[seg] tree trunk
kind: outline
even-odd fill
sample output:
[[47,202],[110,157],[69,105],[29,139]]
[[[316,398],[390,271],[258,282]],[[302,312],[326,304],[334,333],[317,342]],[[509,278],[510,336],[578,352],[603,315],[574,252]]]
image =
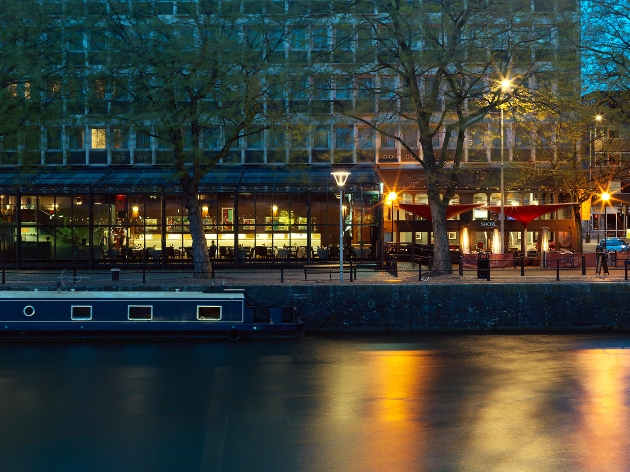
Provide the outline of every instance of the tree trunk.
[[431,211],[434,243],[433,252],[433,270],[438,271],[440,275],[448,274],[452,274],[452,266],[450,256],[446,224],[446,210],[441,200],[439,193],[435,192],[438,195],[431,195],[430,191],[429,198],[429,203]]
[[583,239],[581,211],[581,203],[572,205],[574,220],[576,231],[577,243],[575,252],[578,254],[583,254]]
[[184,191],[184,205],[188,212],[188,216],[190,231],[192,239],[193,269],[193,277],[200,279],[212,278],[212,267],[209,256],[206,238],[199,209],[198,192],[189,190]]

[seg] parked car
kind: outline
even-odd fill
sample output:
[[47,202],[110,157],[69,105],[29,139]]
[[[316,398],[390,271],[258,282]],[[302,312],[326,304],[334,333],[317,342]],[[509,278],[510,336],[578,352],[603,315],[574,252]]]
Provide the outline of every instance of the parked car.
[[612,252],[612,251],[621,252],[625,252],[630,250],[630,248],[626,242],[618,238],[608,238],[600,240],[596,247],[596,251],[599,252],[606,250]]

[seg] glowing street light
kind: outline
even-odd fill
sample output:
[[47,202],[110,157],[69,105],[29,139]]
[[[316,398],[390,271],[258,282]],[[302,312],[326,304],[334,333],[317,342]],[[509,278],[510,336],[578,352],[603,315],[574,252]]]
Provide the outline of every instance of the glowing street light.
[[[504,117],[503,104],[500,107],[500,163],[500,195],[501,199],[500,204],[500,233],[499,250],[500,254],[504,254],[505,250],[504,249],[505,221],[504,206],[505,195],[504,180]],[[512,81],[506,78],[503,78],[500,83],[501,93],[509,93],[512,86]]]
[[343,250],[344,252],[343,242],[343,188],[351,172],[343,172],[331,172],[340,190],[340,197],[339,220],[339,258],[340,260],[339,277],[340,282],[343,282]]
[[397,199],[397,193],[393,191],[391,191],[387,196],[387,200],[389,203],[391,207],[392,232],[392,243],[394,243],[394,204]]

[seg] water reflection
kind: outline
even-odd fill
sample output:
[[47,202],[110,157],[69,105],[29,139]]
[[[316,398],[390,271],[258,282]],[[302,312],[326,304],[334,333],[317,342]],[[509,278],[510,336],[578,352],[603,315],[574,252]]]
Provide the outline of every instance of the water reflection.
[[630,352],[624,349],[588,349],[576,352],[576,365],[578,373],[580,391],[576,407],[579,413],[574,439],[577,444],[576,450],[581,470],[600,470],[604,471],[621,470],[618,465],[625,464],[625,471],[630,467],[627,426],[630,419],[628,404],[630,369]]
[[311,337],[288,342],[190,343],[22,343],[0,344],[0,452],[3,470],[125,471],[130,470],[172,471],[385,471],[450,470],[474,471],[629,470],[630,437],[624,429],[629,420],[630,356],[630,338],[605,336],[478,336],[444,337],[391,335],[344,338]]

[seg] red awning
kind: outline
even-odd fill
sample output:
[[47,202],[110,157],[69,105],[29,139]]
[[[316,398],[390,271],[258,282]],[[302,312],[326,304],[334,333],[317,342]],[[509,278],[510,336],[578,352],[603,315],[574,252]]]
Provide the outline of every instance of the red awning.
[[[529,205],[518,206],[506,205],[504,207],[504,214],[509,217],[510,217],[519,222],[526,228],[533,220],[543,215],[557,210],[561,208],[573,205],[572,203],[564,203],[562,204],[551,204]],[[483,208],[495,213],[500,213],[500,206],[484,206]]]
[[[432,220],[430,208],[428,204],[398,204],[397,206],[401,209],[422,217],[428,220]],[[446,218],[448,219],[459,214],[470,211],[475,208],[479,208],[483,204],[453,204],[447,206],[446,213]]]

